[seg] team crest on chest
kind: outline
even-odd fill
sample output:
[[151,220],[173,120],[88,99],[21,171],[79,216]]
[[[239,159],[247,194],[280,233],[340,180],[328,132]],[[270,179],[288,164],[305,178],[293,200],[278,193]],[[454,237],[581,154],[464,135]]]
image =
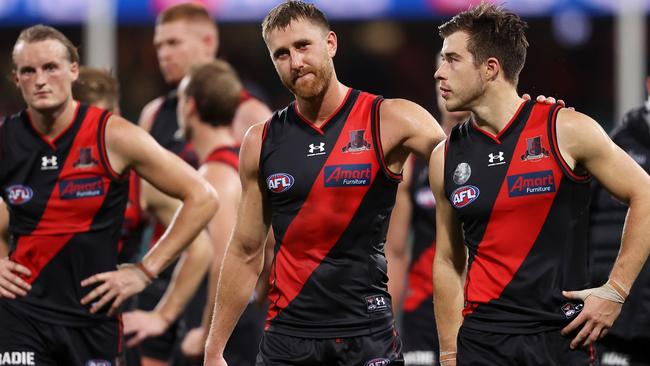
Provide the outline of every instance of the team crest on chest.
[[471,175],[471,168],[469,164],[464,162],[459,164],[458,164],[454,172],[453,176],[453,180],[457,185],[461,185],[467,182]]
[[92,153],[92,147],[82,147],[79,151],[79,156],[77,160],[73,164],[73,168],[89,168],[93,167],[97,165],[97,160],[93,158]]
[[542,146],[541,136],[536,136],[531,138],[527,138],[527,149],[521,157],[521,161],[530,161],[535,162],[540,160],[549,156],[549,151]]
[[345,153],[358,153],[370,150],[372,146],[369,142],[366,141],[364,136],[366,130],[362,129],[360,130],[355,130],[349,131],[349,142],[341,149]]

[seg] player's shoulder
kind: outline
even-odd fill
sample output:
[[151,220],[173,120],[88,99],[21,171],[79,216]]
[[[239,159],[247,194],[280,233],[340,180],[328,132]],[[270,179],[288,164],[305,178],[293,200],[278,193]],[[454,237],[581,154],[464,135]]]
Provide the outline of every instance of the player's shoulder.
[[165,100],[165,96],[161,96],[152,100],[145,105],[142,110],[138,121],[138,125],[149,132],[153,124],[155,117],[160,109]]
[[593,133],[597,133],[599,134],[603,131],[601,126],[594,119],[583,113],[567,108],[562,108],[557,112],[556,123],[556,127],[558,136],[566,136],[574,138],[580,138]]

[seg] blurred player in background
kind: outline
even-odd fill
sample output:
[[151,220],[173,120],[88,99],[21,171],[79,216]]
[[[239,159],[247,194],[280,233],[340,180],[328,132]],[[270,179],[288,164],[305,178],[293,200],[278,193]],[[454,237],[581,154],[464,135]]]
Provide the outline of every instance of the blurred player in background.
[[[157,98],[146,105],[141,114],[139,124],[146,130],[164,147],[180,156],[193,166],[198,167],[199,161],[191,145],[187,143],[179,126],[176,113],[178,103],[177,86],[193,65],[203,64],[212,61],[217,54],[219,43],[217,26],[205,8],[197,3],[185,3],[168,8],[160,13],[156,21],[154,40],[160,70],[165,81],[174,88],[167,95]],[[145,340],[140,347],[143,355],[143,364],[147,366],[168,365],[179,343],[190,328],[199,327],[206,301],[207,281],[204,281],[197,295],[191,302],[188,309],[180,319],[172,324],[162,336]],[[271,113],[265,105],[242,90],[239,107],[232,122],[233,135],[240,141],[249,125],[268,119]],[[168,271],[139,297],[141,310],[150,310],[154,308],[164,292],[172,274]],[[203,338],[200,328],[188,334],[190,343],[196,344],[196,338]],[[154,240],[161,234],[162,228],[159,224],[154,231]]]
[[[650,352],[646,349],[650,343],[650,266],[647,262],[630,291],[630,295],[623,306],[620,316],[608,333],[599,343],[597,348],[601,365],[606,366],[650,366]],[[591,201],[590,224],[590,240],[591,274],[593,283],[604,283],[607,279],[620,248],[620,240],[629,206],[612,196],[603,186],[595,183]],[[646,172],[650,171],[650,76],[646,80],[646,89],[648,93],[648,100],[641,106],[633,109],[624,116],[622,124],[611,133],[612,140],[637,162]]]
[[[120,362],[121,352],[120,318],[115,316],[121,303],[132,295],[141,291],[169,264],[202,228],[217,208],[216,196],[212,188],[187,165],[160,147],[151,137],[129,122],[105,110],[80,104],[72,98],[72,84],[79,75],[79,57],[76,49],[66,37],[54,28],[38,25],[22,30],[13,49],[14,77],[28,108],[4,120],[0,127],[0,185],[4,201],[9,205],[11,249],[9,258],[0,259],[0,348],[5,352],[20,352],[24,359],[21,363],[83,365],[92,362]],[[128,195],[128,172],[133,169],[161,190],[182,200],[183,204],[172,224],[156,246],[137,264],[123,265],[116,271],[118,242]]]

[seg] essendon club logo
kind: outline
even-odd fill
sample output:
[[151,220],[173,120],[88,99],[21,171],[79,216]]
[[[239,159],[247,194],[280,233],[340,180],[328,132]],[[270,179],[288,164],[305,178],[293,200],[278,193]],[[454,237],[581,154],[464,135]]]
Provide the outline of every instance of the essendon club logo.
[[104,194],[104,189],[103,182],[101,177],[94,177],[92,178],[87,178],[64,180],[59,183],[59,188],[60,198],[65,200],[87,198],[100,196]]
[[33,195],[33,191],[30,187],[22,185],[12,185],[6,189],[7,199],[10,204],[15,205],[21,205],[26,203],[32,199]]
[[543,171],[507,176],[508,186],[508,193],[510,197],[513,197],[529,195],[550,193],[555,191],[555,184],[553,172],[551,170]]
[[459,208],[465,207],[475,201],[479,197],[480,193],[479,189],[476,186],[470,185],[460,187],[453,191],[451,197],[451,201],[454,207]]
[[549,156],[549,151],[542,146],[541,136],[536,136],[531,138],[527,138],[527,149],[525,153],[521,157],[521,161],[538,161]]
[[371,164],[345,164],[341,165],[337,165],[325,166],[324,171],[324,187],[339,187],[362,186],[368,186],[370,183],[372,172]]
[[92,148],[88,147],[80,148],[79,155],[78,159],[73,163],[73,168],[88,168],[93,167],[97,165],[97,160],[93,158],[92,153]]
[[294,177],[288,174],[284,173],[276,173],[269,176],[266,181],[269,190],[274,193],[280,193],[284,192],[288,190],[293,186],[294,182]]
[[361,129],[362,130],[355,130],[349,131],[349,142],[341,149],[345,153],[358,153],[364,151],[370,150],[372,145],[364,139],[365,130]]

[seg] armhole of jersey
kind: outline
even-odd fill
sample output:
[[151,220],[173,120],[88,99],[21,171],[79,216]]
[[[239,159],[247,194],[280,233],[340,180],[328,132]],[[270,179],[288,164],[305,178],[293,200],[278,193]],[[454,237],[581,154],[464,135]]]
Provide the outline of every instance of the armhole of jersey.
[[579,175],[574,172],[562,156],[559,147],[557,139],[557,129],[556,127],[558,111],[563,108],[557,104],[552,107],[548,117],[548,135],[550,143],[550,147],[554,158],[563,172],[571,181],[579,183],[588,183],[591,179],[591,175],[587,174],[583,175]]
[[384,100],[381,96],[377,96],[373,102],[371,113],[371,125],[372,135],[376,148],[375,150],[377,159],[379,163],[381,169],[385,176],[391,180],[398,182],[402,182],[402,175],[401,171],[399,174],[390,171],[385,161],[382,144],[381,145],[380,122],[380,106]]
[[264,147],[265,142],[270,124],[273,120],[275,116],[275,112],[264,124],[262,137],[261,139],[259,156],[258,161],[258,169],[261,174],[262,171],[262,166]]
[[112,114],[108,111],[104,111],[101,115],[99,121],[98,132],[97,139],[98,137],[97,143],[99,155],[102,166],[109,177],[112,181],[122,182],[129,179],[130,169],[125,170],[121,175],[114,171],[109,161],[107,152],[106,148],[105,137],[105,132],[108,121]]
[[443,154],[443,166],[442,187],[442,192],[444,193],[445,197],[447,193],[445,187],[445,178],[447,170],[447,158],[449,146],[452,134],[453,134],[453,128],[451,132],[450,132],[448,137],[446,137],[445,142],[445,146]]
[[[166,98],[162,96],[157,98],[161,99],[161,100],[152,116],[150,123],[148,127],[145,131],[150,134],[157,122],[158,116],[160,113],[164,104],[165,104]],[[140,127],[144,129],[144,126],[140,126]]]
[[137,174],[136,172],[132,170],[130,174],[134,175],[133,176],[132,182],[129,184],[133,184],[134,196],[135,196],[134,203],[136,205],[139,219],[137,220],[141,221],[142,220],[142,216],[141,193],[141,178]]

